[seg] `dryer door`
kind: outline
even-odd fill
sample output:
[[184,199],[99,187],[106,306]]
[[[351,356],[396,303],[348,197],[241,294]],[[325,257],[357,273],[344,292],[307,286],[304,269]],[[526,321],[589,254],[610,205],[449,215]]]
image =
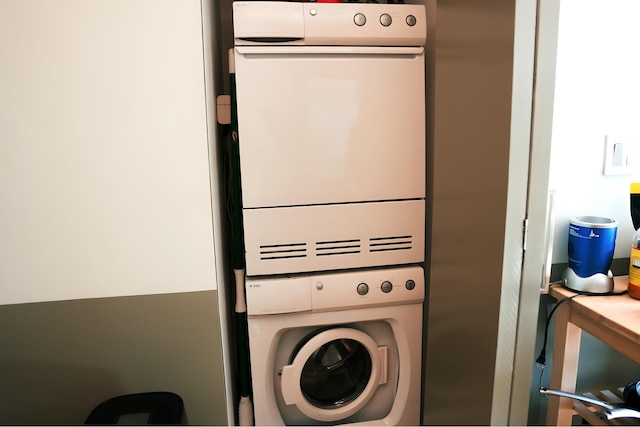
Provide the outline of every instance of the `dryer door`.
[[244,209],[387,200],[420,199],[425,198],[425,160],[426,156],[425,131],[424,49],[420,47],[235,46],[235,64],[242,198]]
[[336,328],[322,331],[302,343],[294,354],[292,362],[283,368],[281,379],[283,400],[288,405],[294,405],[306,416],[317,421],[332,422],[346,418],[360,411],[374,395],[379,385],[387,382],[387,346],[380,346],[367,334],[359,330],[348,328]]

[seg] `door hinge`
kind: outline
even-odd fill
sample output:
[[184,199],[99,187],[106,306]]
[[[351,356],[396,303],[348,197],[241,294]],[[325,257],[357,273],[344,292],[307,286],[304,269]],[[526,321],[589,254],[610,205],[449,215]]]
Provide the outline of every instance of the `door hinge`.
[[525,218],[523,222],[523,240],[522,245],[523,251],[526,251],[527,249],[528,226],[528,218]]

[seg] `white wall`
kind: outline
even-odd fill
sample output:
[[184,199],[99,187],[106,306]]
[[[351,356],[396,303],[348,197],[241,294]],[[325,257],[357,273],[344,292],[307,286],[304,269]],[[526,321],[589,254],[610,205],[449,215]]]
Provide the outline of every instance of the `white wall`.
[[168,0],[115,1],[49,0],[3,0],[0,17],[0,195],[0,304],[206,290],[217,289],[207,121],[213,101],[206,98],[201,2]]
[[[640,135],[640,57],[637,53],[640,49],[640,28],[637,24],[637,18],[640,14],[640,3],[636,0],[561,0],[557,68],[549,189],[556,190],[555,209],[556,218],[553,257],[553,263],[567,262],[568,221],[571,216],[590,215],[610,217],[618,221],[619,227],[614,258],[628,258],[634,231],[629,212],[629,182],[640,181],[640,160],[635,165],[633,175],[603,176],[603,167],[605,148],[605,135]],[[640,153],[640,146],[635,149]]]

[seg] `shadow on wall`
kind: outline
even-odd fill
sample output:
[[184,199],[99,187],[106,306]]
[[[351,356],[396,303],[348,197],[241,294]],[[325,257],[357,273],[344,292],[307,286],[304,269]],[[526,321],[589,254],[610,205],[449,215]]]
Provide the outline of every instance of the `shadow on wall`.
[[[92,367],[57,363],[12,361],[8,360],[0,365],[0,424],[6,425],[45,424],[83,424],[93,408],[108,398],[125,393],[126,387],[113,372]],[[24,402],[15,406],[14,402]]]

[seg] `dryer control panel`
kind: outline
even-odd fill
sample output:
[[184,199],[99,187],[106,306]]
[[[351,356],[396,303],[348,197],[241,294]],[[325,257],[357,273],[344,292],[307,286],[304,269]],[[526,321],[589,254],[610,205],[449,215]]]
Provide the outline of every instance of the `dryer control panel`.
[[249,316],[303,312],[314,312],[331,311],[378,306],[398,305],[423,302],[425,296],[424,271],[419,265],[410,267],[375,269],[326,274],[298,276],[289,278],[248,278],[246,282],[247,312]]
[[423,5],[403,4],[296,2],[287,1],[236,1],[233,5],[233,18],[235,45],[272,44],[353,46],[424,46],[427,34],[426,9]]

